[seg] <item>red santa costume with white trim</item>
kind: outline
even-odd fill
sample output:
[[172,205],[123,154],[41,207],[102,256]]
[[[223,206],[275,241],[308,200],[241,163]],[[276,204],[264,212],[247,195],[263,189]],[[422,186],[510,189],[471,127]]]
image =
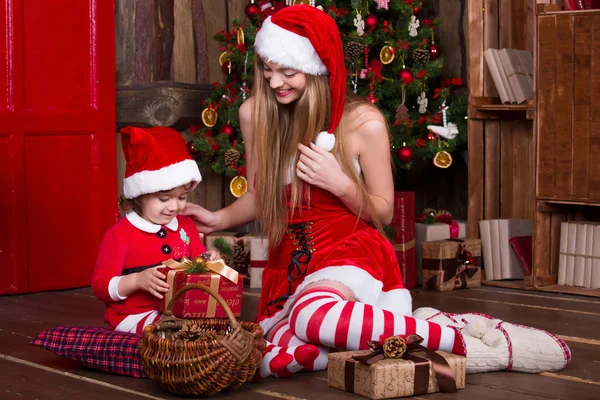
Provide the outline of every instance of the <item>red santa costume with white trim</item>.
[[[467,371],[474,372],[509,369],[530,372],[561,369],[570,361],[570,351],[563,341],[548,332],[506,323],[476,314],[450,315],[431,309],[417,309],[412,318],[410,293],[403,287],[399,266],[392,246],[381,234],[354,214],[336,197],[326,190],[311,187],[310,204],[301,203],[294,213],[288,212],[288,229],[281,243],[271,251],[264,273],[258,320],[275,346],[268,347],[261,366],[261,375],[287,376],[292,372],[325,369],[329,348],[352,350],[367,348],[367,340],[378,340],[382,336],[418,334],[424,338],[423,345],[435,350],[439,349],[467,356]],[[342,43],[336,22],[326,13],[310,6],[295,5],[283,9],[265,20],[255,39],[255,51],[264,60],[311,75],[328,75],[331,97],[330,129],[317,135],[316,144],[330,152],[335,144],[334,132],[343,114],[346,88],[346,75]],[[332,288],[315,284],[324,280],[341,282],[352,291],[357,301],[347,300],[342,293]],[[311,283],[311,289],[304,290]]]
[[[158,312],[159,300],[146,291],[139,290],[127,296],[121,296],[118,291],[119,280],[125,275],[138,272],[161,265],[162,261],[200,255],[206,250],[201,242],[197,228],[189,217],[177,216],[164,226],[158,225],[145,220],[136,213],[132,211],[105,233],[100,246],[92,280],[92,288],[95,295],[107,305],[105,320],[111,329],[122,331],[141,333],[144,327],[160,317]],[[201,179],[197,164],[189,155],[183,139],[179,133],[169,128],[126,128],[121,131],[123,148],[127,163],[126,174],[124,181],[124,197],[131,199],[147,194],[174,188],[191,183],[194,188]]]

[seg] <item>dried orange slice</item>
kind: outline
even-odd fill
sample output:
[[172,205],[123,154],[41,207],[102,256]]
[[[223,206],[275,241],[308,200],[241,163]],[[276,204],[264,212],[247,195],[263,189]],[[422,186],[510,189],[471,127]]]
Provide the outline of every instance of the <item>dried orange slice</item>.
[[242,176],[235,176],[230,182],[230,191],[234,197],[238,198],[244,194],[247,190],[248,185],[247,182],[246,178]]
[[245,40],[244,32],[243,31],[242,27],[239,27],[237,31],[237,41],[238,45],[240,45],[244,44]]
[[205,126],[208,127],[214,127],[217,121],[217,113],[214,109],[209,107],[209,108],[204,109],[202,113],[202,120]]
[[394,51],[392,47],[388,45],[385,45],[380,51],[380,59],[383,64],[389,64],[394,60],[395,56],[395,55]]
[[439,168],[447,168],[451,166],[452,162],[452,158],[450,154],[446,151],[440,151],[434,156],[433,161],[434,165]]
[[219,62],[220,66],[223,66],[224,63],[228,61],[229,61],[229,53],[226,51],[223,51],[219,57]]

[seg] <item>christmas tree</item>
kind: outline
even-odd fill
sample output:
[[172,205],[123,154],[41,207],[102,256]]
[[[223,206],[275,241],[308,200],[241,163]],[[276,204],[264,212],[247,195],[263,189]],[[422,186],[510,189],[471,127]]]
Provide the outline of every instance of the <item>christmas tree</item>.
[[[432,159],[436,166],[447,169],[452,163],[451,153],[466,143],[466,117],[467,102],[465,97],[453,95],[453,89],[462,85],[462,78],[442,78],[443,51],[435,42],[435,27],[442,22],[438,18],[426,19],[426,12],[430,6],[428,0],[294,0],[250,2],[245,9],[247,20],[243,23],[236,21],[232,30],[219,32],[214,38],[223,43],[220,64],[228,79],[225,84],[215,83],[213,91],[205,101],[202,117],[204,127],[192,126],[189,132],[195,136],[189,144],[190,152],[194,153],[201,167],[211,166],[215,172],[231,177],[245,176],[244,148],[239,127],[238,113],[240,104],[250,95],[253,80],[254,38],[263,20],[284,7],[300,3],[312,5],[321,8],[336,20],[342,34],[346,59],[348,88],[378,106],[388,121],[394,162],[401,168],[409,169],[414,157],[427,160]],[[244,181],[238,177],[231,189],[236,196],[243,192]]]

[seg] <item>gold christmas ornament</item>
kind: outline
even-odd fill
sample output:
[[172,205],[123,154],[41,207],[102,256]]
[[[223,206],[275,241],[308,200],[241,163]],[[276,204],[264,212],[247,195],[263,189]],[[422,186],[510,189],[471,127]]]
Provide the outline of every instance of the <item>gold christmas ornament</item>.
[[395,57],[395,53],[393,48],[391,46],[387,45],[380,50],[380,59],[383,64],[389,64],[393,61]]
[[205,126],[208,127],[214,127],[217,121],[217,114],[216,110],[210,107],[205,109],[204,109],[202,113],[202,120]]
[[293,3],[293,5],[302,4],[306,5],[310,5],[310,0],[294,0]]
[[443,169],[450,167],[452,163],[452,158],[450,154],[446,151],[440,151],[434,156],[433,161],[434,165],[439,168],[445,168]]
[[237,198],[238,198],[244,194],[247,190],[247,186],[248,186],[246,178],[242,176],[235,176],[230,182],[230,191],[233,196]]

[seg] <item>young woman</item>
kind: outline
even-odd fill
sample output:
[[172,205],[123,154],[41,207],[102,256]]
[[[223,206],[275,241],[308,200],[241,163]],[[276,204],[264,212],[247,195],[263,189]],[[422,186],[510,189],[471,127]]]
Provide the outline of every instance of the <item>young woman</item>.
[[192,215],[200,232],[209,232],[235,226],[258,219],[269,238],[269,261],[264,273],[258,319],[271,342],[263,361],[261,375],[285,376],[300,370],[325,369],[329,347],[347,350],[365,349],[367,341],[385,336],[418,333],[426,346],[467,356],[468,372],[510,369],[528,372],[562,369],[570,360],[569,348],[558,338],[548,332],[518,326],[477,314],[451,315],[431,309],[418,309],[413,315],[410,294],[404,287],[393,248],[380,232],[379,227],[390,222],[393,211],[393,184],[388,133],[385,120],[376,107],[347,93],[343,50],[336,22],[324,12],[309,6],[298,5],[288,7],[266,19],[256,37],[255,78],[253,96],[240,107],[240,123],[247,151],[248,192],[229,207],[213,213],[189,203],[184,213]]

